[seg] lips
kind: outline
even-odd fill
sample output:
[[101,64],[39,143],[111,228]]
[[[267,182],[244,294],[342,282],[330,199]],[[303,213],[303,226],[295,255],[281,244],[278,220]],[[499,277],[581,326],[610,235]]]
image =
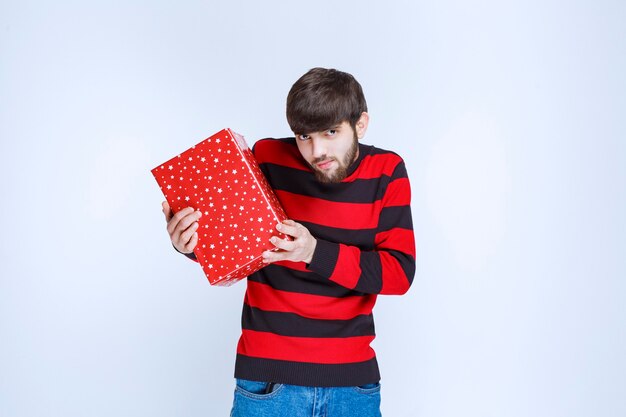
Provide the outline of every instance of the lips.
[[323,161],[319,163],[316,164],[316,166],[320,169],[324,170],[330,168],[333,162],[332,158],[331,160]]

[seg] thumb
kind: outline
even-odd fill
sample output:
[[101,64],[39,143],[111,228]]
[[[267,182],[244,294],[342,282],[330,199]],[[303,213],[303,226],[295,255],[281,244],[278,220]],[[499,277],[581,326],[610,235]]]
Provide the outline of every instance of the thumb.
[[166,221],[168,221],[171,219],[172,215],[172,213],[169,205],[167,201],[163,201],[162,204],[162,210],[165,216]]

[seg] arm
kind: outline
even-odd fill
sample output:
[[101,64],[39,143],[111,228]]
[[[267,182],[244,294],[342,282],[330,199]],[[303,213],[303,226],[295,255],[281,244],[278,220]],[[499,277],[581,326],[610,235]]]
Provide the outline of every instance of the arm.
[[313,238],[305,227],[292,221],[281,224],[279,230],[294,237],[292,242],[276,239],[272,242],[283,251],[267,252],[263,255],[268,263],[280,260],[302,261],[307,263],[308,269],[344,287],[371,294],[403,294],[410,288],[415,272],[415,245],[410,206],[410,186],[404,163],[400,162],[394,171],[390,182],[382,199],[382,205],[376,233],[374,250],[366,251],[357,247]]

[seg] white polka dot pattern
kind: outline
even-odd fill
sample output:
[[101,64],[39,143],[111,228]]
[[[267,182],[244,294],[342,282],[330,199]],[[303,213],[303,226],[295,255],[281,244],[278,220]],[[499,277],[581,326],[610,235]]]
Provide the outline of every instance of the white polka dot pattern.
[[275,226],[287,218],[279,202],[260,169],[257,162],[242,136],[228,129],[224,129],[152,170],[154,176],[174,213],[189,206],[202,211],[199,221],[198,242],[194,252],[211,285],[231,285],[263,267],[261,252],[275,248],[269,241],[272,235],[286,237],[276,231]]

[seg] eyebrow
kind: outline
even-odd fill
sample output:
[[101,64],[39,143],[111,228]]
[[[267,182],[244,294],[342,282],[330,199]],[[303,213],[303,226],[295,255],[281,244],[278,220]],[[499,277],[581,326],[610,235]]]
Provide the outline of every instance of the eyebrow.
[[[337,125],[332,126],[318,132],[323,132],[327,130],[336,130],[340,128],[341,128],[341,124],[337,124]],[[294,134],[299,136],[302,135],[309,135],[317,132],[301,133],[295,133],[294,131]]]

